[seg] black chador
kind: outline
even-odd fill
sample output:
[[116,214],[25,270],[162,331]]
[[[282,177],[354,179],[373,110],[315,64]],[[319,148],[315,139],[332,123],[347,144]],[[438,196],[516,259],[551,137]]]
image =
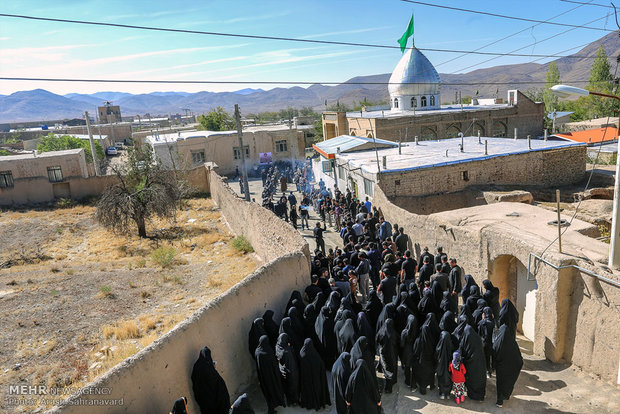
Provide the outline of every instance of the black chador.
[[407,323],[401,334],[400,347],[400,351],[399,355],[405,376],[405,385],[412,386],[413,349],[413,348],[418,335],[419,325],[418,318],[414,315],[408,315]]
[[346,388],[352,371],[351,362],[351,355],[345,351],[338,358],[332,367],[331,376],[332,385],[337,414],[348,414],[347,404],[345,398]]
[[230,407],[230,397],[225,382],[215,368],[215,363],[212,358],[210,348],[204,347],[201,351],[198,359],[194,365],[191,376],[194,396],[202,414],[226,414]]
[[287,333],[281,333],[276,344],[275,354],[278,361],[279,369],[287,401],[287,405],[296,405],[299,400],[299,367],[296,353],[290,344],[290,343]]
[[460,351],[462,356],[462,360],[465,365],[467,371],[465,375],[467,394],[470,399],[482,401],[485,397],[486,391],[486,367],[485,358],[482,341],[474,328],[469,325],[466,325],[460,341]]
[[440,338],[435,350],[437,379],[440,397],[446,398],[450,396],[450,392],[452,387],[452,381],[449,369],[449,365],[452,359],[454,348],[455,350],[452,340],[452,336],[450,332],[444,330],[441,333]]
[[304,408],[319,410],[327,405],[331,405],[330,396],[327,381],[325,366],[321,358],[315,349],[310,338],[306,338],[303,346],[300,352],[300,406]]
[[392,319],[388,318],[378,332],[376,338],[377,352],[379,356],[382,369],[386,381],[385,388],[385,393],[391,393],[393,385],[397,382],[398,355],[400,335],[396,332],[394,322]]
[[230,409],[229,414],[254,414],[254,411],[251,406],[248,396],[244,393],[234,402]]
[[346,352],[350,352],[358,337],[353,320],[349,319],[346,319],[343,324],[342,327],[337,334],[338,353]]
[[269,338],[271,344],[275,347],[276,342],[277,342],[279,327],[273,319],[274,313],[272,310],[266,310],[263,316],[264,328]]
[[327,306],[321,308],[321,312],[318,316],[315,323],[315,331],[320,342],[321,342],[323,348],[323,352],[322,356],[325,366],[330,369],[336,357],[336,336],[334,330],[334,317]]
[[523,364],[523,359],[518,345],[515,338],[515,332],[510,329],[509,325],[505,324],[501,326],[493,344],[493,353],[495,361],[497,388],[497,404],[502,406],[503,400],[509,399],[519,375]]
[[413,375],[418,386],[421,394],[426,394],[426,388],[429,386],[434,386],[435,364],[435,345],[431,327],[428,325],[423,325],[414,345],[413,354]]
[[255,357],[255,350],[258,345],[260,337],[264,335],[268,335],[267,331],[266,331],[263,318],[258,318],[254,320],[249,333],[249,351],[253,358]]
[[346,400],[350,405],[350,414],[371,414],[380,412],[380,395],[378,389],[374,386],[371,377],[374,375],[364,359],[360,359],[356,361],[355,369],[350,376],[345,395]]
[[261,389],[267,403],[269,414],[274,413],[277,406],[286,406],[284,392],[278,364],[274,351],[269,342],[269,338],[265,335],[260,338],[259,344],[255,352],[258,377]]

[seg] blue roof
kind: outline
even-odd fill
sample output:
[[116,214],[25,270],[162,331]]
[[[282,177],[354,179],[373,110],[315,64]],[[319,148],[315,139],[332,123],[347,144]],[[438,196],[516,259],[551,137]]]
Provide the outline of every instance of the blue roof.
[[314,145],[327,154],[336,154],[340,148],[340,152],[346,152],[365,149],[370,143],[373,147],[376,143],[377,148],[397,147],[398,143],[392,141],[347,135],[342,135],[316,144]]

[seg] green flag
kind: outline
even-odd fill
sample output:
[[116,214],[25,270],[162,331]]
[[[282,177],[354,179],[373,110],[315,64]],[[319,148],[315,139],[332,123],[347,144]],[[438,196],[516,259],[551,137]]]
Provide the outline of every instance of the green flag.
[[402,36],[398,41],[399,45],[400,43],[401,52],[404,52],[407,46],[408,39],[413,36],[414,32],[414,20],[413,13],[410,20],[410,21],[406,30]]

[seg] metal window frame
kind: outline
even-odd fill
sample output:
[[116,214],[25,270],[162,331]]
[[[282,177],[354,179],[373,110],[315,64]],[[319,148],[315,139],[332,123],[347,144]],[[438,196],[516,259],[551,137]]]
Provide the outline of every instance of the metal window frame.
[[12,171],[11,170],[7,170],[5,171],[0,171],[0,188],[13,188],[14,186],[14,179],[12,175]]
[[[48,180],[53,183],[62,182],[64,181],[64,177],[63,175],[61,166],[48,166],[47,168],[48,176]],[[52,179],[52,177],[50,173],[53,173],[54,177],[54,179]],[[60,175],[60,179],[58,179],[58,172]]]

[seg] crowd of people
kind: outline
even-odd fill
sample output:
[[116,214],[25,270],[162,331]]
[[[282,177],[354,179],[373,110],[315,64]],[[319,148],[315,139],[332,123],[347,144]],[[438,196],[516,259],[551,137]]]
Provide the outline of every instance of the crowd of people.
[[[311,283],[303,293],[294,290],[286,307],[284,317],[278,325],[271,310],[254,321],[249,334],[249,351],[255,359],[260,383],[270,414],[279,406],[299,405],[304,408],[317,410],[334,403],[338,413],[364,413],[381,412],[381,394],[391,393],[398,380],[399,361],[402,368],[404,385],[424,396],[429,390],[437,390],[440,399],[453,398],[456,404],[462,404],[466,397],[480,401],[485,400],[487,379],[495,373],[497,388],[496,403],[499,408],[510,397],[523,363],[515,335],[520,314],[509,299],[499,303],[499,290],[487,279],[482,282],[483,292],[471,275],[464,275],[456,260],[447,256],[440,246],[434,256],[426,247],[420,257],[420,267],[409,249],[402,254],[398,249],[407,245],[393,240],[385,220],[379,216],[379,229],[384,229],[374,242],[371,236],[355,236],[349,221],[343,234],[344,246],[325,255],[317,248],[312,265]],[[396,238],[405,234],[399,226]],[[378,371],[384,375],[382,381],[377,375]]]

